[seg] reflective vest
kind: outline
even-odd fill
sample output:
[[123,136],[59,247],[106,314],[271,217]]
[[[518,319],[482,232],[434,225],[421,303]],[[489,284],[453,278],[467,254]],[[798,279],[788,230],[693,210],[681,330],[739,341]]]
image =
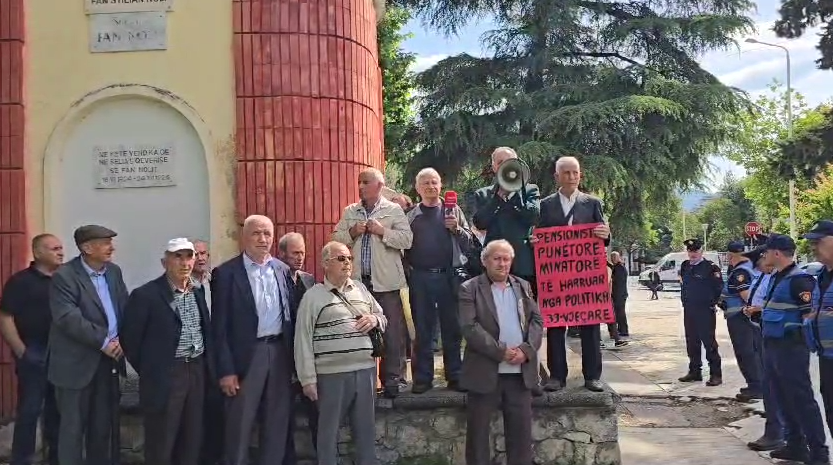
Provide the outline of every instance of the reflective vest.
[[736,290],[732,290],[729,288],[729,284],[737,271],[741,269],[745,269],[753,279],[755,274],[752,263],[749,261],[744,261],[733,269],[723,286],[721,298],[725,304],[724,314],[727,319],[734,316],[741,314],[743,308],[747,303]]
[[[807,319],[804,323],[805,331],[804,331],[810,351],[817,352],[819,356],[828,357],[833,357],[833,285],[830,285],[823,293],[819,293],[818,298],[814,298],[813,310],[816,314],[814,318]],[[826,271],[823,269],[817,276],[818,281],[821,282],[823,273]]]
[[779,339],[785,337],[788,331],[799,329],[803,324],[803,314],[810,311],[813,303],[818,297],[818,287],[813,291],[811,300],[806,304],[799,302],[792,298],[791,291],[791,282],[794,277],[808,275],[794,265],[787,275],[776,281],[775,276],[771,280],[768,291],[768,299],[765,303],[762,314],[762,333],[764,338],[770,338]]

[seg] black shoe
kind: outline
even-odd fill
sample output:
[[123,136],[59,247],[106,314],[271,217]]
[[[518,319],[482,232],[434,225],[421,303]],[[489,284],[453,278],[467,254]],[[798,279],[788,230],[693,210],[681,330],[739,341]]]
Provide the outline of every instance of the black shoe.
[[461,387],[459,383],[459,381],[453,380],[454,381],[449,381],[447,385],[447,389],[450,390],[458,392],[467,392],[467,390]]
[[543,387],[544,390],[550,392],[560,391],[565,387],[565,383],[559,380],[550,379]]
[[758,392],[748,391],[745,392],[741,391],[740,393],[736,394],[735,398],[741,402],[750,403],[763,398],[762,394]]
[[722,376],[715,375],[711,375],[708,381],[706,381],[705,385],[708,386],[712,387],[721,385],[723,383],[722,378]]
[[807,462],[809,459],[809,450],[805,448],[800,449],[784,446],[771,452],[770,457],[774,459],[799,462]]
[[752,442],[747,443],[747,447],[752,450],[761,452],[766,451],[773,451],[785,447],[785,444],[783,440],[773,439],[763,436]]
[[428,384],[418,384],[414,383],[412,390],[412,393],[417,394],[422,394],[432,389],[434,385]]
[[682,377],[678,378],[678,381],[683,382],[698,382],[703,380],[702,375],[702,374],[690,372],[688,374]]
[[616,348],[620,348],[628,345],[629,343],[628,341],[624,340],[619,340],[614,343],[614,347]]
[[390,399],[394,399],[400,394],[399,386],[397,385],[393,387],[387,386],[382,389],[381,395],[385,398]]
[[591,391],[596,392],[602,392],[604,391],[604,387],[601,381],[597,380],[586,380],[584,384],[585,388]]
[[531,389],[532,396],[535,397],[540,397],[544,395],[544,387],[540,385],[537,385]]

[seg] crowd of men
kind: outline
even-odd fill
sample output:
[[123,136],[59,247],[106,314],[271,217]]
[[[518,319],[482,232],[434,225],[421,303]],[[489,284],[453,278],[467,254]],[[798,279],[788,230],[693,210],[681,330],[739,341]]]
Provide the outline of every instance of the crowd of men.
[[[19,394],[12,465],[32,464],[38,418],[42,412],[51,465],[109,464],[118,455],[119,381],[130,364],[139,376],[139,401],[144,421],[146,463],[156,465],[247,464],[256,426],[260,465],[295,464],[292,418],[298,407],[306,413],[320,465],[338,464],[338,426],[348,418],[358,465],[376,464],[374,402],[377,393],[393,399],[406,387],[408,340],[402,290],[408,287],[415,331],[411,360],[414,395],[435,389],[433,339],[439,324],[446,387],[468,394],[467,463],[474,465],[490,462],[490,418],[498,407],[504,412],[508,464],[531,465],[531,398],[544,392],[563,389],[567,379],[566,328],[544,328],[537,304],[532,229],[538,227],[598,224],[592,232],[607,244],[611,238],[599,198],[579,191],[581,172],[578,160],[566,156],[556,161],[554,175],[559,189],[544,199],[534,183],[510,192],[495,184],[476,191],[471,227],[460,206],[443,204],[441,175],[431,167],[421,170],[414,181],[421,200],[414,206],[404,194],[385,195],[384,176],[376,169],[365,169],[358,177],[360,202],[347,206],[321,256],[323,283],[303,271],[306,252],[303,235],[292,232],[280,238],[273,258],[274,225],[268,217],[257,215],[246,218],[240,235],[241,253],[211,270],[207,242],[176,237],[161,248],[161,276],[129,292],[114,257],[116,232],[100,225],[81,226],[72,237],[80,254],[65,264],[62,241],[48,233],[32,240],[33,264],[6,282],[0,303],[0,331],[16,356]],[[584,386],[591,391],[603,391],[600,325],[571,327],[581,339]],[[618,320],[607,328],[617,347],[628,337],[625,307],[627,274],[617,253],[612,256],[614,310]],[[503,146],[492,153],[493,170],[518,154]],[[538,349],[546,336],[548,368],[539,367]],[[376,392],[376,358],[380,359],[381,392]]]

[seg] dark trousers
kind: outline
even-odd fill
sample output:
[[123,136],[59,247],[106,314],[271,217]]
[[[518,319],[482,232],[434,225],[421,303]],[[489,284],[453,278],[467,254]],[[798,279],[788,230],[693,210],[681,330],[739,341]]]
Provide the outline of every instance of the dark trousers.
[[823,404],[827,426],[833,435],[833,358],[819,356],[820,391],[823,402]]
[[48,450],[48,464],[53,465],[58,465],[58,439],[59,417],[55,399],[54,387],[48,382],[45,361],[45,351],[29,347],[23,359],[16,359],[16,369],[18,398],[12,446],[10,465],[32,465],[35,453],[37,430],[39,420],[43,415],[43,434]]
[[765,338],[764,362],[768,375],[771,375],[776,399],[782,407],[785,421],[785,437],[788,447],[799,451],[808,446],[812,458],[825,461],[829,458],[823,422],[819,407],[815,399],[809,371],[809,363],[810,353],[800,333],[793,333],[782,339]]
[[284,461],[284,465],[295,465],[298,460],[294,442],[294,433],[296,428],[295,415],[295,411],[300,410],[307,420],[308,430],[313,448],[317,450],[318,424],[319,411],[316,403],[305,396],[299,383],[295,383],[293,388],[298,400],[294,405],[292,417],[294,418],[290,423],[290,432],[288,439],[286,457]]
[[201,451],[201,465],[216,465],[223,463],[225,436],[225,397],[219,387],[217,382],[213,380],[208,380],[206,387],[203,433],[203,437]]
[[[586,381],[600,380],[602,372],[602,361],[600,345],[600,326],[597,324],[574,327],[578,330],[581,339],[582,373]],[[567,328],[563,327],[547,328],[547,361],[551,378],[565,384],[568,374],[568,370],[566,350],[566,340],[565,335]]]
[[203,412],[205,401],[206,378],[204,357],[199,357],[192,360],[176,359],[169,372],[170,390],[167,405],[160,411],[145,412],[144,417],[145,447],[145,463],[156,465],[199,465],[203,430]]
[[115,362],[102,354],[98,367],[90,383],[82,389],[72,389],[56,387],[56,399],[60,417],[60,427],[58,445],[58,458],[60,465],[111,465],[112,440],[118,440],[118,436],[112,438],[119,401],[118,375],[113,372]]
[[260,436],[258,441],[260,456],[256,464],[261,465],[283,464],[286,451],[291,419],[293,396],[291,380],[292,375],[289,350],[282,338],[276,341],[266,342],[258,342],[255,346],[249,369],[240,383],[241,388],[235,396],[227,398],[226,425],[226,465],[249,465],[249,451],[253,426],[258,422]]
[[401,376],[404,374],[403,367],[406,363],[405,359],[406,345],[405,336],[407,332],[400,290],[386,292],[372,292],[373,296],[380,305],[387,320],[387,325],[384,333],[385,353],[381,360],[380,371],[380,377],[383,387],[398,388]]
[[434,363],[432,345],[433,336],[439,318],[445,375],[446,380],[450,382],[458,382],[461,369],[461,345],[462,335],[459,320],[457,294],[458,285],[456,276],[451,273],[435,273],[414,269],[411,273],[410,296],[416,335],[415,348],[415,357],[412,357],[412,370],[415,385],[431,385],[434,377]]
[[760,347],[756,347],[756,338],[760,338],[760,329],[756,326],[743,314],[737,314],[727,318],[727,325],[730,338],[739,369],[745,380],[749,389],[757,393],[762,393],[762,387],[761,374],[762,370],[762,360],[760,352]]
[[[764,437],[775,440],[783,440],[785,436],[785,424],[784,415],[781,407],[775,394],[775,382],[774,375],[768,371],[766,365],[762,364],[762,390],[764,410],[766,414]],[[760,349],[760,355],[763,362],[766,356],[762,337],[759,330],[757,339]]]
[[629,336],[629,331],[628,322],[626,312],[626,305],[627,297],[613,298],[613,308],[616,320],[617,331],[619,336]]
[[501,374],[498,379],[498,384],[494,392],[485,394],[468,391],[467,396],[466,409],[467,419],[465,456],[467,465],[481,465],[493,463],[491,455],[492,443],[490,437],[492,416],[500,409],[503,415],[505,437],[506,465],[532,465],[532,393],[526,388],[521,374]]
[[701,347],[705,348],[711,376],[722,376],[721,360],[715,335],[716,327],[716,315],[715,310],[707,306],[689,307],[684,306],[684,327],[687,353],[689,360],[689,373],[700,374],[702,369],[702,360]]

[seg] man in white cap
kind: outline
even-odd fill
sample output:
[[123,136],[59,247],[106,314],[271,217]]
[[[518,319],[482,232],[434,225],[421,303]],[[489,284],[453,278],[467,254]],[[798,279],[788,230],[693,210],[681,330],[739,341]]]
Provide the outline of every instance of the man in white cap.
[[194,244],[184,237],[168,241],[162,260],[165,274],[135,289],[131,294],[124,315],[120,339],[125,355],[139,375],[140,405],[144,415],[145,463],[157,465],[198,465],[203,434],[203,411],[207,380],[214,380],[212,344],[208,307],[203,294],[195,291],[191,277],[196,258]]

